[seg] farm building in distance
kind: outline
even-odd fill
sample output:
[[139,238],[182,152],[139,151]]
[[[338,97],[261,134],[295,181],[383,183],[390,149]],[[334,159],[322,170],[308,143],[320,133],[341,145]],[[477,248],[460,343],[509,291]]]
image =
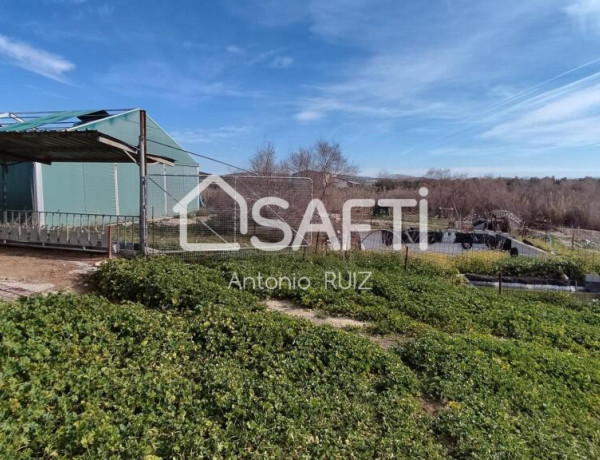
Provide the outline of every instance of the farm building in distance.
[[[60,162],[49,164],[13,161],[3,167],[0,176],[0,207],[4,210],[24,210],[42,212],[59,212],[112,215],[138,215],[140,198],[139,185],[139,169],[133,158],[131,163],[97,163],[78,161],[77,149],[81,148],[74,144],[72,153],[73,162]],[[22,133],[46,131],[66,132],[79,131],[95,131],[134,147],[138,145],[140,133],[140,109],[118,111],[102,110],[72,111],[38,113],[0,114],[0,133]],[[147,116],[147,154],[174,160],[171,166],[160,161],[148,164],[148,183],[156,192],[148,194],[148,212],[157,217],[172,214],[173,207],[198,181],[198,163],[151,118]],[[40,145],[40,151],[49,147]],[[63,152],[69,155],[69,147]],[[35,145],[28,141],[27,146]]]

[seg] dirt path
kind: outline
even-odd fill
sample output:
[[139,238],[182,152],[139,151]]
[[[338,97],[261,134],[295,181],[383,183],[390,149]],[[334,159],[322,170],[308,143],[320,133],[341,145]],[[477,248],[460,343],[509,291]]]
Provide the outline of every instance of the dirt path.
[[365,337],[385,349],[389,349],[404,339],[397,335],[375,336],[367,333],[367,329],[371,324],[366,322],[344,317],[335,317],[323,316],[323,313],[317,310],[302,308],[290,301],[284,300],[268,299],[264,303],[268,310],[281,312],[287,315],[305,319],[316,325],[329,325],[337,329],[357,329],[359,334]]
[[355,320],[350,318],[336,317],[324,317],[320,316],[318,311],[299,307],[289,301],[271,299],[265,301],[265,304],[269,310],[282,312],[290,316],[306,319],[317,325],[322,325],[327,324],[339,329],[352,328],[356,328],[363,329],[367,327],[368,323]]
[[12,300],[19,297],[44,292],[52,292],[59,291],[83,293],[89,290],[82,275],[94,270],[96,263],[105,260],[105,256],[91,255],[77,252],[8,247],[0,246],[0,300]]

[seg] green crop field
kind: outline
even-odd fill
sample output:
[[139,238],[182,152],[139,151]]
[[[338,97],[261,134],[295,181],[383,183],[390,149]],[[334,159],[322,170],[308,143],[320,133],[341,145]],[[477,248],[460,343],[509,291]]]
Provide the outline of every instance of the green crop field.
[[[0,304],[0,458],[508,458],[600,458],[600,310],[595,303],[584,303],[566,295],[544,293],[499,294],[464,285],[455,267],[413,259],[406,270],[397,255],[360,254],[285,256],[188,264],[167,258],[110,261],[94,274],[95,296],[54,295]],[[397,344],[386,350],[356,331],[339,330],[265,310],[263,299],[284,299],[324,315],[352,317],[368,323],[368,334],[392,336]],[[232,277],[255,277],[305,277],[311,282],[309,289],[251,287],[245,291],[229,287]],[[364,290],[325,285],[326,273],[372,272]],[[541,269],[510,261],[518,273]],[[577,270],[570,264],[557,264],[548,270]]]

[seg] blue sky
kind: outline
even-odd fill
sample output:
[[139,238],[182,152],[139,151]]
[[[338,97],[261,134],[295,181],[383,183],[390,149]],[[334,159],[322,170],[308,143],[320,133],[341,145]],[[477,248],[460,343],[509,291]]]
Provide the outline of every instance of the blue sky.
[[[421,174],[432,166],[475,175],[511,175],[600,176],[600,0],[457,1],[343,0],[278,1],[274,0],[136,1],[60,0],[0,1],[0,71],[2,111],[142,107],[188,149],[243,166],[256,147],[271,140],[281,156],[321,138],[336,140],[364,174],[390,173]],[[201,167],[212,172],[225,172],[221,166],[204,162]]]

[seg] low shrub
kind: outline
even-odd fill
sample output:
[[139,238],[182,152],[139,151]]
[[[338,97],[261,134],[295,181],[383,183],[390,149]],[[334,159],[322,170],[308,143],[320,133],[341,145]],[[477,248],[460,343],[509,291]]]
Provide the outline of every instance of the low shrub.
[[115,259],[101,265],[98,271],[92,275],[92,281],[99,293],[109,299],[139,302],[150,308],[165,310],[192,311],[200,306],[210,304],[226,306],[230,308],[261,309],[256,297],[246,292],[236,292],[228,288],[228,284],[219,271],[197,264],[187,264],[173,258],[163,257],[154,257],[146,259],[140,258],[131,260]]
[[498,262],[495,267],[496,273],[501,273],[507,276],[526,276],[546,278],[559,278],[565,276],[572,280],[582,280],[585,273],[582,267],[577,261],[570,259],[555,257],[542,258],[518,257],[513,257],[504,259]]
[[485,251],[472,251],[451,258],[453,265],[460,273],[467,274],[479,274],[492,275],[497,274],[497,268],[499,264],[505,261],[508,257],[505,252]]
[[298,458],[335,457],[442,458],[444,450],[429,433],[428,421],[419,411],[417,378],[398,358],[358,336],[277,315],[207,304],[197,308],[192,316],[150,310],[136,304],[115,305],[95,297],[54,295],[10,304],[0,302],[0,450],[3,458]]
[[471,252],[452,258],[453,264],[460,273],[486,275],[497,275],[501,273],[506,276],[538,277],[552,279],[557,279],[567,277],[572,280],[581,281],[586,272],[593,271],[582,261],[574,258],[560,257],[554,257],[536,258],[523,256],[509,257],[503,253],[485,252]]
[[[266,257],[256,260],[239,260],[216,264],[213,268],[221,273],[227,281],[235,272],[240,278],[253,277],[260,273],[264,276],[305,276],[311,280],[311,289],[254,289],[250,286],[250,292],[262,298],[271,297],[292,300],[305,308],[315,308],[337,316],[347,316],[374,323],[374,331],[380,333],[392,332],[413,335],[433,328],[450,333],[476,332],[493,334],[500,337],[539,342],[560,349],[595,353],[600,351],[600,318],[594,308],[572,299],[568,308],[543,293],[526,295],[507,293],[500,296],[494,291],[478,289],[470,286],[456,285],[452,272],[418,266],[404,270],[403,265],[378,256],[370,265],[339,257],[321,257],[315,258]],[[326,271],[363,271],[368,269],[373,271],[368,290],[326,288],[323,281]],[[500,260],[515,264],[514,259],[506,258]],[[558,265],[553,268],[558,271],[566,266]]]
[[451,456],[459,458],[597,458],[600,454],[600,362],[596,359],[553,350],[536,344],[500,340],[475,334],[451,336],[434,332],[401,345],[397,351],[405,362],[419,374],[425,392],[445,405],[434,425],[434,431],[440,439],[447,440]]
[[[107,262],[94,277],[100,292],[121,305],[97,298],[57,295],[0,305],[0,451],[3,457],[87,457],[335,458],[597,458],[600,447],[600,316],[596,308],[559,294],[521,293],[509,296],[453,284],[453,271],[420,263],[406,271],[396,257],[351,255],[342,256],[270,257],[192,265],[164,258]],[[379,332],[404,332],[396,352],[386,352],[363,337],[264,311],[258,299],[272,296],[291,299],[302,305],[372,321]],[[309,290],[253,288],[250,292],[228,288],[230,275],[251,276],[260,272],[264,275],[306,275],[313,283]],[[323,275],[326,270],[371,270],[370,291],[324,287]]]

